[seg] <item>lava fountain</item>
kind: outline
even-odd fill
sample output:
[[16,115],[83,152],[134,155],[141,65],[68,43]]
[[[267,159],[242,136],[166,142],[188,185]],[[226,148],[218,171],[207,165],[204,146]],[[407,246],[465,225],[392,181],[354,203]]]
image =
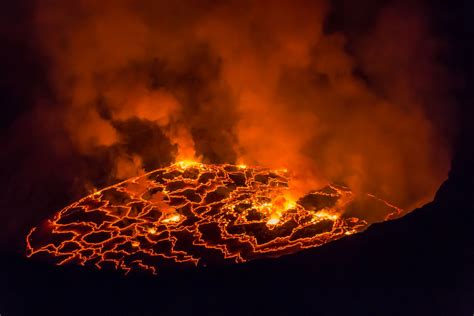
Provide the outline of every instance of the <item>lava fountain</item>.
[[290,175],[288,171],[228,164],[214,165],[182,160],[166,168],[159,169],[100,190],[62,209],[51,219],[32,229],[27,237],[27,256],[44,256],[59,264],[74,263],[86,266],[95,266],[99,269],[109,267],[128,273],[133,270],[144,270],[156,274],[161,266],[172,264],[204,266],[223,262],[238,263],[265,257],[277,257],[324,244],[361,231],[368,227],[369,220],[351,215],[349,211],[361,199],[369,201],[368,205],[382,211],[386,220],[401,216],[403,210],[370,194],[363,197],[357,196],[346,186],[332,184],[318,190],[312,191],[295,201],[290,198],[289,191]]

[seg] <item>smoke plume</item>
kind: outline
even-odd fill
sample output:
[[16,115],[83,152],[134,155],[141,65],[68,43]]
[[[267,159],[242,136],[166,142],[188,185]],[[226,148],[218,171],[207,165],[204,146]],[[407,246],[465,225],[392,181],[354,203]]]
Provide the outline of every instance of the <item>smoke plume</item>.
[[404,207],[413,207],[430,199],[447,173],[451,159],[446,128],[440,124],[443,111],[450,105],[446,71],[438,61],[443,47],[430,32],[429,21],[420,7],[389,3],[378,9],[364,30],[354,31],[343,27],[330,30],[327,25],[334,10],[328,1],[128,1],[81,1],[42,1],[37,4],[35,19],[41,50],[49,66],[48,77],[58,109],[55,113],[62,129],[76,154],[91,157],[98,152],[107,153],[111,182],[129,177],[177,160],[199,160],[206,163],[237,163],[287,169],[293,173],[293,189],[297,195],[317,188],[328,182],[345,183],[354,190],[374,193]]

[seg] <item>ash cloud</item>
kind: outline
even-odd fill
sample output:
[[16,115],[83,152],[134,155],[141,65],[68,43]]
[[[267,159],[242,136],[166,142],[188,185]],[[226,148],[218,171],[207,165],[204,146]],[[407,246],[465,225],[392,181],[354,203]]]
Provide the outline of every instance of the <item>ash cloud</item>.
[[[173,159],[200,159],[205,162],[234,162],[288,169],[294,173],[294,189],[301,193],[329,181],[343,182],[358,190],[375,192],[405,206],[422,202],[431,197],[447,173],[449,165],[449,147],[431,112],[450,103],[442,79],[446,71],[437,62],[440,45],[430,33],[426,17],[419,7],[396,4],[389,4],[379,10],[365,33],[352,40],[352,53],[347,48],[349,39],[343,31],[326,32],[324,28],[331,9],[328,1],[244,1],[184,3],[174,4],[164,1],[97,3],[93,1],[80,1],[73,4],[42,3],[38,5],[37,20],[42,46],[52,65],[51,78],[64,112],[65,129],[80,152],[89,153],[100,147],[108,148],[140,141],[140,136],[130,139],[128,130],[118,128],[130,120],[154,126],[171,148]],[[114,167],[115,178],[125,178],[144,171],[143,161],[154,155],[171,155],[159,151],[141,152],[137,150],[118,151]]]
[[[355,4],[333,5],[328,1],[171,1],[83,1],[42,1],[35,4],[34,21],[38,50],[48,67],[47,79],[53,96],[35,107],[34,113],[41,113],[44,122],[54,122],[54,132],[41,139],[44,147],[67,153],[54,156],[59,160],[67,156],[77,173],[74,187],[89,187],[111,183],[170,163],[176,159],[197,159],[206,163],[241,163],[288,169],[294,174],[293,188],[297,195],[333,181],[345,183],[355,190],[372,192],[403,207],[414,207],[431,199],[449,170],[451,128],[446,118],[452,106],[450,76],[439,61],[444,46],[431,32],[428,16],[420,5],[408,5],[402,1],[389,1],[381,5],[369,5],[373,10],[346,10]],[[353,18],[354,23],[336,20],[345,14]],[[41,124],[34,124],[33,129],[51,129]]]

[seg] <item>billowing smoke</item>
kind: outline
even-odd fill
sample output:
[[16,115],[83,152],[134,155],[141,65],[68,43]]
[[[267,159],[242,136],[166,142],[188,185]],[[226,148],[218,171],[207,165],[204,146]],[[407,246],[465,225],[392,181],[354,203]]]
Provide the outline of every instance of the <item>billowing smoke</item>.
[[130,0],[102,1],[83,0],[79,1],[40,1],[36,9],[35,19],[41,50],[48,60],[49,76],[56,102],[61,110],[55,114],[74,149],[79,155],[92,156],[98,151],[108,153],[112,180],[123,179],[176,160],[189,159],[212,163],[228,162],[288,169],[294,174],[293,190],[298,194],[320,187],[327,182],[345,183],[355,190],[372,192],[404,207],[412,207],[430,199],[447,174],[450,158],[446,128],[439,122],[444,109],[450,106],[446,72],[438,62],[441,45],[430,33],[429,24],[422,10],[412,6],[389,4],[379,9],[365,30],[355,33],[343,28],[329,30],[327,23],[333,12],[329,1],[134,1]]

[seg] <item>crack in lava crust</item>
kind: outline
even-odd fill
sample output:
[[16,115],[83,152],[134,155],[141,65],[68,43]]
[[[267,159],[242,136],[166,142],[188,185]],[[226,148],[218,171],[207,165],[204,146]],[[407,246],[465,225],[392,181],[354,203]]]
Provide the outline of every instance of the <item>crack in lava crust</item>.
[[[83,265],[94,265],[100,269],[108,266],[127,272],[144,269],[156,274],[159,267],[172,263],[202,265],[229,262],[237,263],[264,257],[276,257],[323,244],[363,230],[368,226],[368,222],[361,218],[345,216],[345,210],[355,199],[354,195],[347,187],[330,185],[320,190],[311,192],[295,202],[287,197],[289,177],[286,170],[274,170],[231,165],[208,165],[191,162],[179,162],[166,168],[156,170],[98,191],[61,210],[50,220],[31,230],[27,237],[27,256],[42,255],[59,264],[73,262]],[[401,215],[402,210],[372,195],[367,195],[367,199],[385,206],[387,220]]]

